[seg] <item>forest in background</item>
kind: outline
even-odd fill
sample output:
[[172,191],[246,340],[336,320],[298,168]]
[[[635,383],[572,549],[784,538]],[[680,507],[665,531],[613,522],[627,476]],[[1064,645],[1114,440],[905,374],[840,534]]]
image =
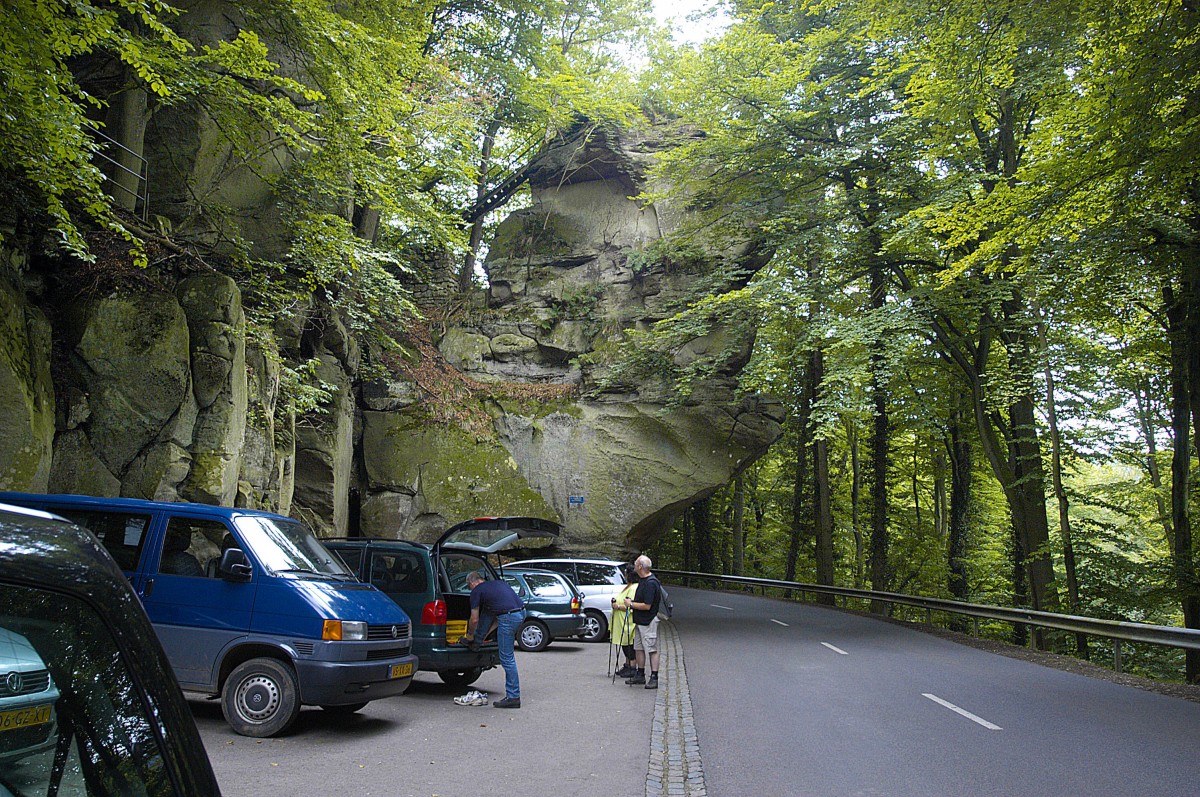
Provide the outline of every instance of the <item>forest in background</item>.
[[[206,4],[171,6],[151,0],[54,4],[16,0],[0,8],[0,186],[13,201],[4,243],[45,234],[66,257],[96,263],[98,235],[126,240],[131,261],[152,269],[143,241],[168,237],[187,246],[185,219],[136,218],[138,198],[102,160],[100,131],[138,153],[147,120],[165,108],[189,107],[213,121],[228,139],[230,170],[261,174],[285,198],[286,252],[256,257],[231,225],[219,225],[218,264],[242,283],[251,322],[266,329],[283,306],[316,295],[341,307],[360,334],[380,338],[415,311],[405,287],[432,250],[456,258],[464,292],[483,280],[476,263],[499,213],[479,214],[479,200],[532,149],[585,118],[598,125],[672,118],[706,133],[663,155],[662,172],[713,229],[739,235],[748,221],[775,258],[743,290],[712,299],[698,278],[695,302],[651,329],[631,334],[614,378],[673,378],[681,401],[707,372],[703,357],[680,371],[671,353],[720,322],[756,329],[758,344],[743,387],[777,395],[791,410],[786,437],[729,487],[688,510],[653,552],[661,565],[845,585],[1200,628],[1200,583],[1195,540],[1200,399],[1200,15],[1194,0],[937,4],[912,0],[730,4],[734,20],[722,36],[697,46],[676,46],[638,0],[347,2],[261,0],[236,6],[236,37],[203,43],[188,21]],[[1140,650],[1131,665],[1156,676],[1200,679],[1200,656]],[[682,268],[696,258],[683,235],[637,255]],[[318,411],[322,393],[293,362],[294,389]],[[1038,639],[1036,643],[1089,655],[1081,639]],[[196,196],[196,214],[220,219],[225,208]],[[631,68],[628,53],[645,52],[645,64]]]

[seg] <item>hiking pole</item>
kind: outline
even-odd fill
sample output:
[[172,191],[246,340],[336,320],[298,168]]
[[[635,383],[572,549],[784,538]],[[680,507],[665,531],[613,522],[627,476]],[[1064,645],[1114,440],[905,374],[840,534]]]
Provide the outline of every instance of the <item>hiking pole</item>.
[[[615,639],[615,635],[612,636],[616,643],[623,643],[626,636],[630,628],[630,609],[627,600],[621,634],[619,639]],[[612,683],[615,684],[616,672],[618,671],[614,668],[612,678]],[[620,644],[622,656],[624,652],[624,645]],[[618,661],[622,658],[619,654]]]
[[[608,665],[606,671],[606,677],[614,672],[612,667],[613,649],[612,651],[613,645],[611,644],[609,645],[608,660]],[[613,680],[615,683],[615,675],[613,675]]]

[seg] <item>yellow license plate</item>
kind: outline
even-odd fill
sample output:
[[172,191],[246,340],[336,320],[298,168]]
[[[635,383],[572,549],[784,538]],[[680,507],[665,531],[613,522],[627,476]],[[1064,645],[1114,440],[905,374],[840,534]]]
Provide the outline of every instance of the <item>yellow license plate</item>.
[[0,731],[12,730],[46,723],[50,721],[52,709],[52,705],[46,705],[38,706],[4,712],[0,712]]
[[412,662],[400,664],[392,665],[390,671],[390,678],[393,679],[412,676],[413,672],[413,665]]
[[466,620],[454,620],[446,622],[446,637],[447,643],[452,644],[465,635],[468,623]]

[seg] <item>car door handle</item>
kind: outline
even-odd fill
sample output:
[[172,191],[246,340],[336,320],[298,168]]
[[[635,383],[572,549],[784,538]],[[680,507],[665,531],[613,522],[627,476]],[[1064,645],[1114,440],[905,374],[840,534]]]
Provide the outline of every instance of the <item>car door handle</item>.
[[142,597],[147,598],[151,596],[153,591],[155,581],[152,577],[146,580],[145,585],[142,592]]

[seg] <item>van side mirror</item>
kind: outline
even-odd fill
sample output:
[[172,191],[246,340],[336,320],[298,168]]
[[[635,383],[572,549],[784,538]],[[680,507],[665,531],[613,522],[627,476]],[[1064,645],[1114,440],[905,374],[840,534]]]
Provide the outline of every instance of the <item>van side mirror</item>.
[[223,551],[218,567],[218,574],[225,580],[236,582],[245,582],[250,580],[252,575],[252,568],[246,555],[240,548],[232,548]]

